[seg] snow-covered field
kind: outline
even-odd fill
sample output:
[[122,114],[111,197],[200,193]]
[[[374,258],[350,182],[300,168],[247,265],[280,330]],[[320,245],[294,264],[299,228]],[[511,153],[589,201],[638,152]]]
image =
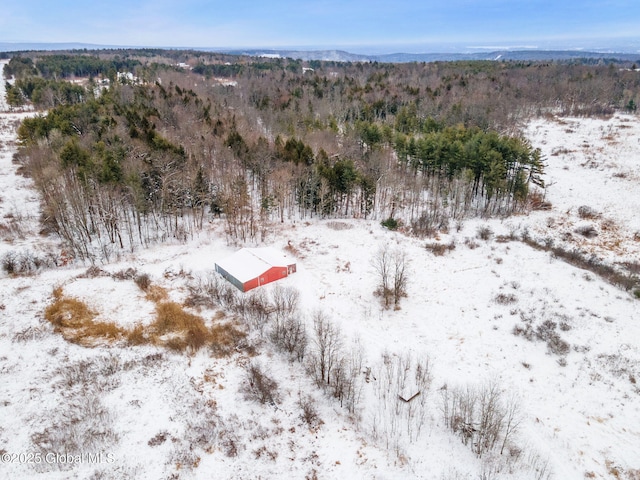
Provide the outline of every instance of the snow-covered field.
[[[302,314],[310,327],[313,313],[322,310],[342,331],[345,348],[359,347],[374,376],[362,384],[362,397],[355,415],[349,415],[337,401],[317,388],[299,363],[290,363],[263,341],[253,358],[246,350],[220,359],[204,349],[191,356],[158,346],[103,345],[91,349],[66,342],[43,317],[55,287],[87,303],[103,319],[126,327],[149,324],[156,307],[131,280],[107,276],[133,267],[167,290],[172,300],[184,301],[188,283],[210,274],[215,261],[235,251],[226,244],[221,225],[214,223],[187,244],[161,245],[121,257],[117,263],[99,266],[105,274],[86,278],[87,266],[74,265],[45,269],[29,276],[0,276],[0,478],[216,478],[527,479],[640,478],[640,301],[601,278],[514,239],[526,231],[534,238],[601,255],[611,263],[640,260],[640,119],[619,115],[610,120],[582,119],[535,120],[527,127],[528,138],[546,154],[549,210],[504,219],[467,221],[437,240],[456,247],[439,257],[424,247],[428,242],[391,232],[372,221],[314,221],[274,227],[266,243],[282,250],[289,244],[297,254],[298,272],[279,283],[300,290]],[[520,422],[510,453],[477,456],[446,428],[442,411],[444,392],[496,384],[503,398],[516,398]],[[38,200],[28,180],[17,175],[13,160],[16,121],[24,114],[0,113],[0,255],[28,250],[60,253],[54,239],[38,236]],[[375,393],[383,357],[429,359],[432,379],[429,390],[421,393],[426,414],[420,434],[376,435],[391,419],[381,416]],[[398,309],[384,310],[375,294],[377,277],[371,261],[379,248],[404,250],[411,261],[408,290]],[[244,397],[247,363],[259,362],[280,387],[276,403],[262,404]],[[312,425],[301,419],[301,400],[311,397],[321,421]],[[598,233],[589,239],[575,231],[586,223]],[[486,241],[477,237],[482,226],[494,232]],[[554,334],[555,344],[540,334],[545,327]],[[211,317],[217,313],[204,309],[199,314]]]
[[[640,256],[640,129],[637,116],[617,115],[609,120],[597,120],[566,118],[552,121],[538,120],[531,122],[526,132],[534,145],[540,147],[547,159],[547,197],[553,204],[553,210],[547,215],[541,233],[566,238],[568,233],[572,233],[574,243],[604,257],[610,254],[610,260],[614,262],[629,258],[637,261]],[[575,235],[572,229],[585,223],[592,225],[599,234],[596,239],[585,239]],[[580,218],[579,207],[589,207],[596,215],[592,218]]]

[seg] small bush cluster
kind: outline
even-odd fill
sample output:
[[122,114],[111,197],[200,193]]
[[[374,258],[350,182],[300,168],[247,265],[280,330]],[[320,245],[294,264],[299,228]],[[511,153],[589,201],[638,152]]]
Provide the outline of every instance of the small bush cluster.
[[[549,353],[564,357],[570,352],[570,344],[561,338],[557,331],[558,323],[548,319],[544,321],[536,326],[533,325],[533,318],[521,314],[522,323],[514,326],[512,333],[517,336],[521,336],[530,341],[536,340],[546,342]],[[572,327],[564,320],[560,322],[560,329],[567,332]]]
[[288,354],[290,358],[299,361],[303,361],[308,343],[308,339],[304,323],[299,316],[291,316],[283,319],[274,321],[270,335],[273,344],[280,350]]
[[[69,454],[74,456],[102,450],[118,443],[118,436],[114,428],[112,413],[103,401],[104,396],[119,385],[119,378],[116,374],[122,370],[122,365],[117,356],[107,355],[92,358],[92,361],[83,360],[63,365],[53,373],[53,378],[60,379],[54,384],[58,397],[52,404],[52,408],[45,411],[43,418],[37,419],[38,428],[30,437],[32,448],[44,458],[47,453],[54,452]],[[34,467],[41,467],[49,473],[51,469],[65,470],[72,468],[74,464],[47,464],[43,463]]]
[[400,225],[399,221],[393,218],[394,217],[389,217],[381,222],[381,225],[389,230],[390,230],[394,231],[398,229]]
[[461,438],[462,442],[470,447],[479,458],[493,451],[499,451],[501,455],[506,448],[513,447],[511,443],[519,427],[521,420],[518,403],[512,398],[505,399],[501,391],[496,384],[489,384],[476,388],[470,387],[449,389],[445,386],[441,391],[442,399],[442,409],[445,425]]
[[528,206],[531,210],[535,210],[542,211],[550,210],[552,206],[551,202],[547,201],[542,193],[537,191],[529,193],[527,198],[527,202]]
[[488,226],[479,226],[476,232],[477,239],[478,238],[482,240],[487,241],[491,239],[493,235],[493,230]]
[[147,291],[151,285],[151,280],[148,274],[139,274],[134,277],[134,281],[139,288],[143,291]]
[[301,419],[308,425],[310,429],[314,429],[320,426],[323,422],[321,419],[317,410],[315,402],[311,396],[300,396],[298,401],[298,405],[301,411]]
[[114,273],[111,275],[114,279],[123,281],[128,280],[133,280],[136,276],[138,271],[134,268],[130,267],[129,268],[123,269],[119,271]]
[[335,221],[330,221],[326,223],[327,227],[333,230],[339,231],[344,230],[352,229],[354,225],[345,222]]
[[442,256],[446,253],[454,250],[456,246],[454,241],[452,241],[448,244],[446,244],[435,242],[425,244],[425,248],[430,251],[436,256]]
[[468,237],[466,238],[465,239],[464,244],[470,249],[472,250],[478,248],[479,246],[478,242],[477,242],[473,239]]
[[9,275],[15,276],[22,275],[31,275],[42,269],[55,267],[57,264],[57,258],[52,254],[40,255],[29,250],[25,250],[20,252],[14,251],[10,251],[4,254],[0,260],[3,271]]
[[556,330],[557,324],[550,320],[546,320],[536,328],[536,335],[539,340],[546,342],[548,348],[551,353],[561,356],[568,354],[570,350],[570,345],[560,337]]
[[235,351],[242,346],[245,350],[249,351],[243,343],[247,335],[240,325],[234,322],[227,322],[225,323],[215,323],[209,330],[209,334],[207,338],[210,352],[214,357],[223,357],[231,355]]
[[495,302],[501,305],[507,305],[515,303],[519,300],[518,299],[516,295],[512,293],[498,293],[494,299]]
[[596,219],[600,217],[600,213],[599,213],[591,207],[590,207],[586,205],[583,205],[578,208],[578,216],[583,219]]
[[575,228],[575,233],[577,233],[585,237],[586,238],[594,238],[598,236],[598,232],[596,228],[592,225],[588,224],[590,225],[581,225]]
[[23,216],[9,213],[3,217],[9,220],[5,223],[0,223],[0,239],[1,239],[8,243],[13,243],[17,239],[24,239],[28,233],[28,228],[25,224]]
[[190,294],[185,301],[185,306],[195,307],[199,306],[209,308],[215,308],[220,307],[234,310],[240,302],[239,297],[238,290],[232,285],[215,272],[213,272],[207,276],[188,283],[187,288]]
[[626,270],[635,275],[640,274],[640,262],[635,261],[633,262],[623,262],[622,264],[625,268]]
[[[45,336],[45,330],[39,327],[28,327],[16,333],[12,336],[12,341],[17,342],[25,342],[34,340],[42,338]],[[0,305],[0,310],[2,310],[3,305]]]
[[86,270],[84,274],[79,275],[78,278],[86,278],[90,279],[100,277],[109,276],[109,274],[100,268],[96,266],[91,266]]
[[268,403],[273,404],[279,401],[278,390],[278,386],[276,381],[264,372],[262,366],[257,363],[251,363],[247,368],[247,377],[245,385],[243,389],[246,398],[257,401],[262,404]]
[[157,434],[148,441],[148,445],[152,447],[158,446],[164,444],[167,439],[167,437],[171,437],[169,433],[166,431],[162,431]]
[[449,230],[450,217],[438,208],[432,208],[424,211],[419,218],[411,222],[411,230],[414,235],[420,238],[434,237],[439,233],[447,233]]

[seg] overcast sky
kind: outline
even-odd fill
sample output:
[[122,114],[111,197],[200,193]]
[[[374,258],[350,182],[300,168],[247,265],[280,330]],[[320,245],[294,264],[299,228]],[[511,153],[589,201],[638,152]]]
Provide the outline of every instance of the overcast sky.
[[198,47],[349,47],[353,50],[368,46],[394,50],[401,47],[438,44],[524,46],[568,45],[572,42],[640,36],[640,0],[334,0],[224,0],[82,0],[0,0],[0,42],[77,42],[107,45]]

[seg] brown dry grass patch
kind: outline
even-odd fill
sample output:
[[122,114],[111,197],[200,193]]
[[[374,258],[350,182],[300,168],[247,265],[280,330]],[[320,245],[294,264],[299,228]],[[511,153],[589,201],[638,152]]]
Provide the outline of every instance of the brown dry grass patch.
[[185,350],[196,351],[203,347],[208,341],[208,332],[203,319],[199,316],[186,311],[182,306],[174,302],[163,302],[156,305],[156,319],[151,326],[152,332],[151,336],[154,343],[163,345],[173,350],[183,351]]
[[140,325],[136,325],[133,329],[128,332],[126,336],[128,344],[133,346],[137,346],[142,345],[149,343],[148,335],[145,335],[145,330],[144,326]]
[[46,308],[44,316],[67,341],[89,347],[122,340],[133,346],[154,344],[176,351],[194,353],[204,347],[209,347],[212,354],[220,357],[232,354],[239,342],[245,338],[246,334],[239,325],[232,322],[220,323],[221,318],[219,314],[214,317],[212,326],[208,327],[201,316],[188,312],[181,304],[166,300],[169,296],[167,290],[154,284],[146,288],[146,298],[156,304],[155,320],[148,326],[138,325],[130,329],[119,326],[112,322],[96,322],[97,313],[81,300],[63,295],[62,286],[53,290],[53,303]]
[[86,346],[93,346],[103,342],[112,342],[122,338],[127,332],[112,322],[95,322],[96,312],[91,309],[83,302],[75,298],[64,296],[61,286],[53,290],[54,302],[45,309],[44,316],[65,339],[71,342]]
[[146,293],[145,298],[150,301],[157,304],[164,301],[168,299],[169,297],[168,293],[166,289],[160,286],[156,285],[150,285],[145,291]]
[[246,337],[246,333],[240,329],[238,325],[234,323],[228,322],[226,323],[213,325],[209,331],[210,333],[210,349],[212,354],[216,356],[221,357],[230,355],[237,345]]
[[231,323],[215,324],[209,328],[205,325],[204,318],[186,311],[182,306],[174,302],[163,302],[156,305],[156,320],[151,326],[152,331],[151,338],[154,343],[163,345],[172,350],[194,352],[208,345],[213,353],[218,356],[225,356],[230,354],[238,343],[247,335],[235,325]]

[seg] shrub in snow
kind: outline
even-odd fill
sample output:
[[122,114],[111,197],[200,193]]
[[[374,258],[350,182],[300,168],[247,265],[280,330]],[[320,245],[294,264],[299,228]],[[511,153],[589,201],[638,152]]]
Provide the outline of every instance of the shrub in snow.
[[587,238],[593,238],[599,235],[596,229],[593,225],[589,224],[582,224],[577,226],[574,230],[574,232],[579,234]]
[[137,274],[137,270],[135,268],[129,267],[129,268],[121,270],[112,274],[112,278],[123,281],[126,280],[130,280],[135,278]]
[[491,228],[487,226],[482,226],[477,229],[476,235],[479,239],[487,241],[488,240],[493,236],[493,232]]
[[597,211],[590,207],[585,205],[583,205],[578,208],[578,216],[583,219],[594,219],[599,217],[600,215]]
[[56,259],[52,254],[44,255],[40,255],[28,250],[20,252],[12,251],[5,253],[0,261],[3,270],[9,275],[31,275],[44,268],[51,268],[56,265]]
[[381,222],[381,225],[386,228],[393,231],[398,229],[396,228],[398,228],[400,224],[398,220],[394,219],[392,216]]
[[510,446],[510,442],[517,431],[521,421],[518,403],[514,397],[505,398],[500,388],[495,383],[489,383],[476,388],[469,386],[450,389],[445,385],[441,391],[442,401],[442,410],[446,426],[459,436],[464,444],[469,446],[479,458],[493,451],[504,452],[505,448]]
[[435,242],[425,244],[425,248],[430,251],[436,256],[442,256],[446,253],[455,249],[455,243],[456,242],[452,241],[448,244],[446,244]]
[[[560,356],[564,356],[568,354],[570,350],[570,344],[560,337],[556,330],[558,324],[551,320],[545,320],[536,327],[533,327],[533,319],[527,318],[523,316],[523,323],[519,325],[514,326],[512,333],[517,336],[521,336],[530,341],[538,340],[546,342],[549,352]],[[571,328],[565,321],[561,321],[561,329],[567,332]]]
[[554,354],[559,355],[565,355],[569,353],[570,347],[569,343],[562,339],[560,337],[557,333],[553,332],[555,333],[551,334],[547,341],[547,346],[549,351]]
[[516,295],[512,293],[500,293],[494,298],[495,302],[501,305],[506,305],[516,303],[518,300]]
[[263,371],[262,366],[256,363],[250,363],[247,369],[247,373],[246,382],[242,390],[245,394],[245,398],[257,401],[263,404],[267,403],[272,404],[278,401],[278,387],[277,382]]
[[310,396],[303,396],[301,395],[299,399],[298,404],[301,410],[301,419],[312,429],[316,428],[324,423],[320,418],[318,413],[314,399]]
[[140,274],[135,276],[134,281],[139,288],[143,291],[147,291],[151,285],[151,280],[148,274]]
[[418,219],[412,221],[411,225],[412,233],[417,236],[422,238],[427,237],[433,237],[439,232],[447,233],[449,230],[449,225],[450,217],[437,207],[436,208],[425,210]]
[[96,266],[90,266],[83,275],[79,276],[79,278],[94,278],[108,276],[109,274],[103,270]]
[[352,229],[354,225],[345,222],[335,221],[331,221],[326,223],[327,227],[333,230],[339,230],[337,231],[343,230]]
[[304,357],[308,342],[308,339],[304,323],[300,317],[290,317],[282,319],[276,318],[273,322],[270,334],[270,338],[273,343],[279,350],[288,354],[291,360],[295,360],[302,361]]

